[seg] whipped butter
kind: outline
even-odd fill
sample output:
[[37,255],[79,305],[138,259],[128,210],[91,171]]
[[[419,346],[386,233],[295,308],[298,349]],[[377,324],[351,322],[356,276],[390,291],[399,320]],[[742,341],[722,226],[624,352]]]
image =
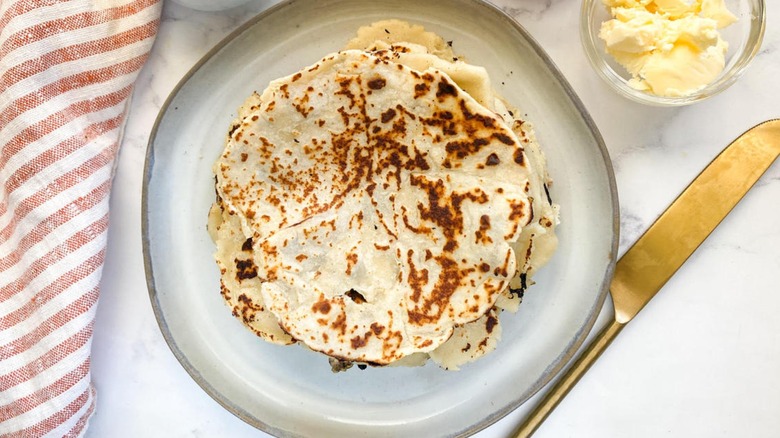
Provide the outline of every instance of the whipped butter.
[[725,55],[728,49],[728,43],[722,39],[719,30],[735,22],[737,18],[728,10],[722,0],[603,0],[604,4],[609,7],[613,18],[603,23],[598,36],[606,43],[606,51],[633,76],[629,83],[634,88],[661,96],[678,97],[698,91],[717,78],[725,66]]

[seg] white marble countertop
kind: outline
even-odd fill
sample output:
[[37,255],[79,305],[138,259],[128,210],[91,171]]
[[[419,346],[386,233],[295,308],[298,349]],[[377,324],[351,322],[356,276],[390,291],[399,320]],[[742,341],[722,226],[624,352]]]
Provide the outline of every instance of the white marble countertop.
[[[780,163],[775,163],[765,176],[641,314],[634,320],[537,433],[537,437],[648,437],[731,436],[775,437],[780,429],[780,221]],[[109,243],[95,330],[92,370],[98,393],[97,410],[87,433],[87,437],[235,437],[266,436],[223,409],[196,385],[170,352],[155,321],[146,287],[141,244],[141,202],[142,172],[149,133],[163,101],[186,71],[209,49],[233,29],[274,2],[256,0],[243,7],[216,13],[197,12],[171,3],[165,5],[159,35],[148,63],[139,77],[121,150],[111,200]],[[546,50],[579,95],[601,131],[613,161],[621,205],[621,255],[715,155],[742,132],[761,121],[780,116],[780,9],[769,1],[767,30],[761,52],[739,82],[722,94],[694,106],[673,109],[642,106],[615,95],[592,71],[580,46],[578,31],[579,0],[502,0],[497,2],[519,21]],[[539,396],[476,436],[506,437]]]

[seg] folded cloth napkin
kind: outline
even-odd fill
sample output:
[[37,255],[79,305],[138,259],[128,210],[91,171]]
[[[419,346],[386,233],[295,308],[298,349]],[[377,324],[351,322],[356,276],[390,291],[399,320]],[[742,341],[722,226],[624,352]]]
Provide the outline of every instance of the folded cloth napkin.
[[88,421],[95,408],[95,391],[90,381],[90,349],[100,276],[105,254],[111,179],[133,84],[150,51],[159,23],[161,0],[0,0],[0,436],[78,436],[84,433]]

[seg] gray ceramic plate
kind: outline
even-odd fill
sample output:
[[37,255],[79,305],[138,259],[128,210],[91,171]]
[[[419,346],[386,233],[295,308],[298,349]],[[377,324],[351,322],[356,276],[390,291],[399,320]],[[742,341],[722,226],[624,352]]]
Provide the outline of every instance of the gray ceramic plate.
[[[609,159],[599,134],[576,96],[544,52],[518,24],[494,7],[476,1],[458,0],[435,1],[397,0],[378,2],[351,0],[329,1],[295,0],[278,5],[251,20],[211,51],[181,82],[165,104],[152,133],[145,171],[143,206],[143,242],[151,300],[163,334],[180,362],[206,392],[241,419],[271,434],[283,436],[465,436],[491,424],[527,400],[563,366],[590,329],[603,302],[615,262],[618,222],[617,194]],[[342,47],[361,25],[392,17],[418,23],[452,41],[456,52],[487,68],[499,93],[528,114],[547,155],[554,184],[552,195],[562,207],[561,244],[551,263],[541,271],[518,313],[503,315],[503,339],[495,352],[457,372],[447,372],[431,364],[417,368],[353,369],[346,373],[332,374],[325,358],[299,347],[279,347],[263,342],[233,318],[218,292],[218,271],[212,259],[214,247],[205,230],[207,212],[214,196],[211,165],[222,150],[224,136],[236,109],[253,90],[261,91],[270,80],[293,72]]]

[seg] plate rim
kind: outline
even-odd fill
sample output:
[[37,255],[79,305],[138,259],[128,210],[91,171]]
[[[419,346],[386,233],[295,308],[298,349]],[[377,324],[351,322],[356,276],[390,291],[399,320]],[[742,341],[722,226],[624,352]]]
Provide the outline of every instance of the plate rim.
[[[594,121],[567,79],[540,44],[518,21],[488,0],[463,0],[484,8],[521,34],[554,77],[578,112],[599,149],[606,172],[612,208],[612,237],[608,262],[596,301],[589,311],[588,319],[569,342],[563,353],[552,362],[538,379],[512,403],[495,411],[480,422],[460,431],[453,436],[469,436],[487,428],[525,403],[547,384],[552,381],[573,358],[591,331],[604,305],[617,260],[620,231],[620,213],[617,185],[611,158],[603,138]],[[144,162],[141,199],[141,235],[144,268],[148,292],[155,318],[165,341],[179,363],[200,388],[226,410],[246,423],[262,431],[277,437],[291,437],[300,435],[272,426],[248,412],[228,399],[216,388],[208,382],[192,364],[176,343],[163,314],[158,296],[150,247],[149,202],[149,184],[154,166],[155,139],[172,102],[181,90],[198,71],[227,45],[258,23],[296,3],[318,0],[284,0],[261,11],[232,31],[211,48],[188,70],[171,91],[161,106],[150,133]],[[342,0],[332,0],[333,4]]]

